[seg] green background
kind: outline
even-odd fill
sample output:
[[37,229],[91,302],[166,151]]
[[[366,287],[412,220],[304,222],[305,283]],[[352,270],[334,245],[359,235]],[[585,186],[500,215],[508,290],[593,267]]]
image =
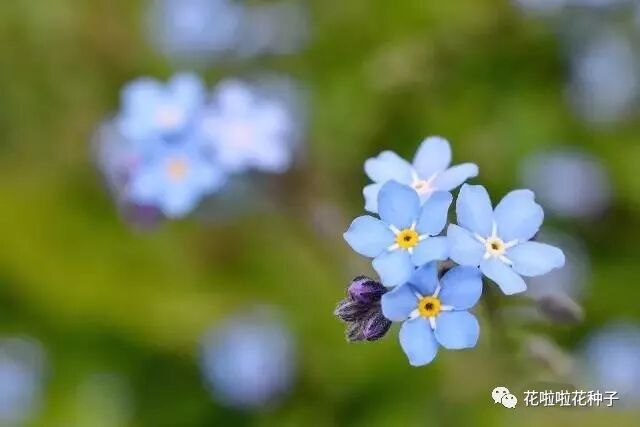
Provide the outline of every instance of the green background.
[[[119,89],[128,81],[145,74],[166,80],[177,69],[151,48],[143,34],[144,2],[128,0],[16,0],[0,2],[0,332],[4,335],[30,335],[44,343],[50,362],[44,406],[29,425],[46,427],[163,426],[493,426],[638,425],[638,412],[578,409],[520,408],[510,411],[492,404],[488,393],[498,384],[520,389],[549,378],[542,367],[527,359],[516,343],[531,328],[512,324],[509,318],[491,326],[483,306],[478,309],[483,329],[477,350],[441,353],[434,364],[418,369],[409,366],[397,342],[397,327],[378,344],[347,345],[341,324],[330,314],[352,276],[370,272],[369,262],[350,251],[340,236],[352,218],[362,213],[363,161],[386,148],[411,158],[421,139],[430,134],[444,135],[453,143],[454,162],[473,161],[480,166],[480,180],[496,200],[517,185],[522,157],[555,144],[575,146],[599,157],[611,175],[615,199],[606,214],[592,221],[565,221],[550,217],[546,223],[585,240],[593,265],[585,300],[586,322],[576,327],[534,326],[535,333],[548,334],[569,352],[594,329],[616,319],[640,320],[638,242],[640,227],[640,144],[636,141],[640,123],[635,119],[615,127],[591,128],[573,116],[563,96],[568,68],[551,24],[524,17],[506,1],[488,0],[429,1],[419,0],[323,0],[309,3],[312,41],[300,55],[223,63],[202,73],[210,85],[226,75],[244,75],[257,69],[288,73],[308,87],[311,111],[303,161],[273,187],[274,210],[245,211],[221,223],[193,218],[164,224],[152,232],[136,232],[120,219],[91,157],[90,142],[97,123],[118,108]],[[206,391],[197,366],[197,343],[203,332],[226,316],[264,304],[279,306],[298,341],[298,378],[290,394],[277,406],[255,412],[241,412],[217,406]],[[96,372],[115,372],[129,381],[129,394],[114,393],[91,399],[79,392],[78,385]],[[112,413],[124,399],[133,408],[130,419],[121,423]]]

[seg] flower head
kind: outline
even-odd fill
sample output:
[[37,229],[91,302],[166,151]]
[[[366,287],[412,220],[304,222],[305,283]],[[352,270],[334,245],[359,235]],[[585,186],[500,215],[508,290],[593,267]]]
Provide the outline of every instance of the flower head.
[[185,215],[195,207],[203,196],[210,194],[222,186],[226,179],[224,175],[211,160],[202,155],[196,143],[172,144],[164,144],[160,141],[154,155],[136,169],[129,183],[127,194],[129,201],[137,204],[157,206],[169,217],[179,217]]
[[122,108],[116,119],[119,130],[124,137],[137,141],[146,141],[162,138],[166,139],[176,137],[189,128],[193,119],[204,103],[206,93],[203,83],[197,76],[190,74],[177,74],[165,85],[153,79],[145,78],[139,79],[127,85],[122,92]]
[[556,268],[562,267],[565,262],[564,252],[554,246],[530,241],[536,234],[542,224],[544,215],[542,208],[534,200],[534,193],[528,190],[516,190],[507,194],[493,211],[489,196],[485,188],[479,185],[475,186],[465,184],[460,190],[456,204],[457,220],[459,225],[449,225],[447,235],[449,242],[451,259],[461,265],[480,267],[483,274],[495,282],[505,294],[509,295],[526,291],[526,285],[521,276],[529,277],[543,275]]
[[416,268],[434,260],[445,260],[448,256],[448,245],[445,237],[434,237],[440,234],[446,224],[448,211],[453,198],[449,192],[436,192],[421,206],[418,194],[411,188],[391,180],[383,185],[378,195],[379,219],[369,216],[362,216],[355,219],[343,237],[353,249],[361,255],[373,258],[373,267],[378,273],[383,284],[388,287],[398,286],[407,282]]
[[222,167],[231,172],[241,172],[251,169],[276,173],[284,172],[290,165],[292,158],[292,135],[293,125],[288,110],[281,103],[260,97],[250,86],[239,81],[229,80],[220,84],[215,92],[213,102],[204,113],[201,122],[201,131],[206,142]]
[[450,191],[460,185],[468,179],[478,175],[478,167],[472,163],[465,163],[449,168],[451,161],[451,149],[448,141],[440,137],[429,137],[423,141],[416,154],[412,164],[403,159],[393,152],[385,151],[374,158],[368,159],[365,163],[365,172],[374,183],[366,186],[363,192],[365,199],[365,209],[374,213],[378,213],[378,194],[383,185],[390,180],[394,180],[400,183],[411,186],[419,196],[422,203],[437,191]]
[[479,336],[479,325],[474,315],[466,311],[476,304],[482,294],[482,278],[477,268],[457,266],[449,270],[439,281],[436,262],[432,262],[416,270],[409,282],[398,287],[383,295],[381,304],[384,316],[391,321],[403,322],[399,336],[401,345],[412,366],[421,366],[429,363],[435,358],[439,345],[452,350],[475,347]]

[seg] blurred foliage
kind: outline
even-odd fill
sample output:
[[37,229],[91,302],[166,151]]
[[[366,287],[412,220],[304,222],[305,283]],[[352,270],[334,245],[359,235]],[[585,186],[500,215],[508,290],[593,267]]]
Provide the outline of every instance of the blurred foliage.
[[[363,160],[386,148],[410,157],[424,136],[438,133],[452,140],[455,162],[472,161],[479,163],[482,179],[496,200],[518,183],[518,169],[522,156],[555,144],[574,145],[601,158],[612,175],[615,192],[614,206],[595,222],[565,222],[549,217],[547,224],[579,236],[586,242],[593,261],[593,275],[585,302],[587,321],[578,328],[543,328],[570,350],[594,328],[613,318],[640,319],[636,279],[640,274],[637,240],[640,230],[639,121],[597,131],[575,119],[562,96],[567,72],[551,25],[521,16],[506,0],[466,0],[451,2],[360,0],[325,0],[309,2],[313,38],[306,51],[294,56],[236,61],[201,71],[210,83],[226,75],[251,75],[256,69],[289,73],[307,86],[311,94],[311,120],[304,161],[278,185],[277,208],[266,212],[239,212],[237,218],[220,223],[191,219],[163,225],[152,233],[133,232],[118,216],[91,158],[90,142],[95,125],[118,108],[119,90],[125,82],[145,74],[165,79],[176,70],[145,41],[143,26],[144,2],[127,0],[13,0],[0,3],[0,137],[0,204],[0,331],[4,334],[27,334],[43,341],[50,355],[45,406],[31,426],[108,426],[109,405],[79,397],[79,383],[96,372],[116,372],[130,380],[133,414],[127,426],[418,426],[492,426],[637,425],[637,413],[549,408],[505,410],[490,403],[489,391],[499,384],[521,389],[540,378],[540,369],[518,352],[500,348],[493,336],[504,328],[490,328],[485,315],[479,349],[465,352],[442,352],[435,363],[422,369],[410,368],[397,342],[397,328],[376,345],[346,345],[341,325],[330,314],[351,277],[370,270],[367,261],[350,252],[340,237],[350,218],[362,212]],[[278,407],[254,413],[235,412],[215,405],[207,393],[197,367],[197,342],[206,329],[227,315],[260,304],[275,304],[283,309],[300,345],[300,377],[288,398]],[[335,215],[317,219],[322,206],[330,206]]]

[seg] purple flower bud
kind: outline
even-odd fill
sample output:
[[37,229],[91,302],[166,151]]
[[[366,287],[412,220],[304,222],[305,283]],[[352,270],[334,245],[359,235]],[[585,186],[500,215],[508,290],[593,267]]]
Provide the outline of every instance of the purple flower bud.
[[345,335],[348,342],[354,342],[367,340],[366,339],[363,332],[363,322],[353,322],[348,324]]
[[363,320],[365,319],[367,315],[369,310],[369,306],[347,299],[343,299],[345,300],[340,301],[335,309],[334,314],[343,321],[348,322]]
[[352,281],[348,289],[348,294],[351,299],[360,303],[369,305],[379,301],[384,293],[386,292],[386,288],[382,284],[364,276],[359,276]]
[[375,312],[369,319],[364,322],[363,327],[363,335],[367,341],[375,341],[381,339],[387,333],[391,326],[392,322],[383,316],[382,312]]

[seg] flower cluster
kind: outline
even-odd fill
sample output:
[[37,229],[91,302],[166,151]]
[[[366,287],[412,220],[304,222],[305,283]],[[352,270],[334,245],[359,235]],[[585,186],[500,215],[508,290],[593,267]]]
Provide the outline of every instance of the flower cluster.
[[[412,165],[391,152],[385,152],[365,163],[365,170],[374,183],[364,189],[367,209],[379,217],[367,215],[356,218],[344,235],[345,240],[357,253],[373,259],[372,263],[384,286],[391,289],[381,297],[382,314],[391,321],[404,322],[400,332],[400,343],[413,366],[428,364],[435,356],[439,345],[449,349],[474,348],[480,335],[477,319],[468,311],[481,297],[483,276],[496,283],[506,296],[526,291],[525,277],[539,276],[564,265],[564,253],[558,248],[532,240],[543,223],[543,210],[534,200],[534,194],[528,190],[515,190],[506,195],[494,209],[486,189],[479,185],[464,184],[459,191],[455,206],[457,223],[447,225],[449,209],[454,200],[450,191],[478,173],[476,164],[463,164],[450,168],[451,150],[448,141],[434,136],[423,141]],[[458,264],[439,277],[437,263],[445,261]]]
[[348,341],[374,341],[383,337],[387,332],[391,326],[391,322],[382,313],[380,302],[381,298],[386,292],[386,288],[378,282],[365,276],[359,276],[354,279],[348,288],[347,294],[347,298],[339,302],[334,313],[340,319],[347,324],[346,336]]
[[246,83],[229,79],[218,84],[210,98],[204,84],[197,76],[190,74],[177,74],[166,84],[147,78],[139,79],[127,85],[122,92],[121,111],[106,125],[108,132],[102,131],[99,140],[99,161],[102,169],[121,201],[128,205],[154,207],[168,217],[181,217],[193,210],[202,198],[221,189],[231,174],[253,170],[271,173],[281,173],[287,170],[292,160],[293,121],[287,108],[282,103],[263,95]]

